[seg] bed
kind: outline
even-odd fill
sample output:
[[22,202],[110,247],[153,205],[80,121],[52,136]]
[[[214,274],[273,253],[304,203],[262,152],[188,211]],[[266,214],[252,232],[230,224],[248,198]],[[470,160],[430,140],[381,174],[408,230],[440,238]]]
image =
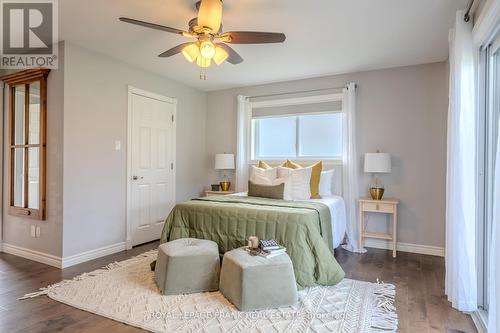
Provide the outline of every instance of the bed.
[[255,235],[262,239],[275,239],[286,247],[293,263],[298,287],[303,288],[318,285],[335,285],[343,279],[345,274],[334,257],[334,248],[340,244],[345,234],[345,206],[342,198],[338,196],[325,197],[321,199],[312,199],[305,201],[290,201],[251,197],[243,195],[230,195],[200,198],[177,204],[166,220],[161,237],[161,243],[176,239],[189,237],[213,240],[217,243],[221,254],[233,249],[246,245],[246,240],[250,235]]

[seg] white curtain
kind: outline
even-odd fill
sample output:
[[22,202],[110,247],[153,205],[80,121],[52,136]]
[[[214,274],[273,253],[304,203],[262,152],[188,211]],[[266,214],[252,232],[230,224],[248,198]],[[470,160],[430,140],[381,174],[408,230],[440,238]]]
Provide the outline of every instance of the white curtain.
[[488,332],[498,332],[500,329],[500,307],[498,303],[498,299],[500,296],[500,254],[499,256],[500,250],[498,246],[500,245],[500,136],[499,134],[497,144],[497,150],[495,162],[494,184],[493,205],[493,219],[490,248],[489,251],[489,264],[488,287],[489,304],[488,307]]
[[237,192],[242,192],[247,190],[249,173],[249,152],[247,151],[249,146],[251,123],[251,110],[249,97],[241,95],[238,96],[237,123],[237,144],[236,167],[236,188]]
[[350,83],[343,90],[342,108],[343,110],[343,161],[342,178],[343,195],[346,206],[347,228],[347,245],[342,246],[346,249],[353,252],[363,253],[367,251],[359,244],[359,230],[357,201],[359,198],[359,192],[358,181],[359,177],[358,170],[358,156],[356,146],[356,83]]
[[463,21],[464,11],[457,11],[456,16],[455,28],[450,32],[450,71],[448,125],[447,187],[446,196],[446,268],[445,291],[452,306],[461,311],[474,311],[477,307],[476,233],[476,125],[475,94],[474,49],[472,39],[472,23]]

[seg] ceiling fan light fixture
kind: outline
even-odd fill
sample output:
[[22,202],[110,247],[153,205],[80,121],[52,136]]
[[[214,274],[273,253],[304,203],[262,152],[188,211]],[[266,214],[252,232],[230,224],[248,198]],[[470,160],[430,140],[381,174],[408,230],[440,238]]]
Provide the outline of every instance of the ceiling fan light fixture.
[[222,19],[222,0],[202,0],[199,8],[198,17],[198,26],[205,27],[211,29],[214,34],[219,31]]
[[216,49],[214,44],[210,41],[204,41],[200,44],[199,48],[201,56],[208,59],[212,59],[216,53]]
[[205,73],[204,69],[211,66],[212,60],[217,66],[226,61],[231,64],[235,65],[243,62],[243,58],[230,46],[226,44],[248,44],[281,43],[285,41],[286,37],[283,33],[251,31],[234,31],[224,32],[222,22],[223,0],[197,0],[196,7],[198,11],[197,17],[190,20],[188,25],[189,27],[187,31],[155,23],[124,17],[119,18],[120,21],[131,24],[195,39],[191,41],[182,43],[173,47],[158,55],[161,59],[171,57],[179,53],[183,54],[187,61],[194,63],[201,68],[201,73]]
[[211,63],[211,59],[203,57],[204,56],[199,56],[196,61],[197,65],[202,68],[206,68],[210,67]]
[[218,45],[215,48],[215,54],[213,57],[214,62],[218,65],[219,65],[225,61],[228,57],[229,56],[227,52],[223,48]]
[[186,59],[187,60],[192,63],[192,62],[196,61],[200,54],[200,51],[198,46],[197,43],[192,43],[183,48],[182,53],[183,55]]

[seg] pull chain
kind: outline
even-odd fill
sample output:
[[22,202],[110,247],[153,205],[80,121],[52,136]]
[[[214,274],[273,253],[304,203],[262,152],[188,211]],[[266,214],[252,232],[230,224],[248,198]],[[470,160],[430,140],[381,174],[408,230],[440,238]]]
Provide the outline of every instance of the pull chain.
[[202,67],[200,67],[200,77],[199,75],[200,80],[207,80],[206,71],[206,69]]

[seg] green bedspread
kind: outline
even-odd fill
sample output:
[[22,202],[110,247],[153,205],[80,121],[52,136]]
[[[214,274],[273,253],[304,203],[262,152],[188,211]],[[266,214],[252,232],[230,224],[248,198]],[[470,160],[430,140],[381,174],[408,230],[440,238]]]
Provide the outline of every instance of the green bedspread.
[[161,243],[176,239],[189,237],[212,240],[217,243],[221,254],[233,249],[246,245],[246,239],[253,234],[261,239],[275,239],[286,247],[293,263],[298,287],[302,288],[317,285],[335,285],[344,278],[345,273],[334,258],[332,245],[332,233],[330,212],[327,206],[319,203],[290,201],[238,196],[212,196],[193,200],[177,204],[167,218],[161,237]]

